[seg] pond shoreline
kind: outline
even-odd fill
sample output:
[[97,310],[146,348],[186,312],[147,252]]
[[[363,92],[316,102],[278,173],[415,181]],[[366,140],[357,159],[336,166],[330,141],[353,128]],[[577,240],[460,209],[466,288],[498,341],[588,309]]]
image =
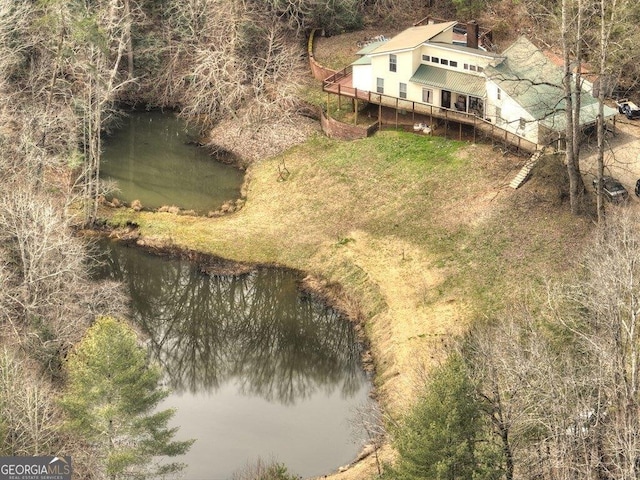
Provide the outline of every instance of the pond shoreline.
[[[298,287],[301,293],[305,294],[336,311],[340,315],[353,324],[358,337],[358,342],[362,348],[362,366],[367,373],[375,376],[375,369],[369,341],[364,330],[365,316],[347,301],[342,286],[336,283],[330,283],[302,270],[274,263],[256,262],[246,262],[228,259],[224,257],[182,247],[162,241],[146,239],[140,235],[137,225],[130,225],[124,228],[113,228],[105,225],[98,229],[81,231],[81,236],[107,238],[134,248],[139,248],[148,253],[162,257],[186,260],[196,265],[200,272],[205,275],[240,276],[261,269],[279,269],[291,272],[299,278]],[[372,396],[375,397],[375,387],[372,391]]]

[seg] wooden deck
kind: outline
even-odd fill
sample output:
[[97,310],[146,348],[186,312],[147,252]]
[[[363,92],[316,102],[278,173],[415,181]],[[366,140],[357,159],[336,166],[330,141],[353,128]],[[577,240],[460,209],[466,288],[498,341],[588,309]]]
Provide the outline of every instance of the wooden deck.
[[524,151],[532,153],[539,149],[538,145],[524,138],[506,130],[484,119],[473,113],[462,112],[452,109],[422,103],[378,93],[356,89],[352,87],[352,76],[350,68],[346,68],[330,76],[323,81],[322,87],[325,92],[352,99],[394,109],[398,111],[404,111],[429,117],[431,125],[435,119],[445,122],[445,132],[447,122],[453,122],[460,125],[468,125],[473,127],[474,137],[478,134],[503,142]]

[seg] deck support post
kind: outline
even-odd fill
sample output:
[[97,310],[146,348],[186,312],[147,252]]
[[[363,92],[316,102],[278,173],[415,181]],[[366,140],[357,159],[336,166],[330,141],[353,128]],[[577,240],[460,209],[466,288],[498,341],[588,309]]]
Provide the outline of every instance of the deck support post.
[[396,98],[395,113],[395,125],[396,131],[398,128],[398,118],[399,100],[400,99]]
[[476,141],[476,117],[474,114],[473,119],[473,142],[475,145]]
[[354,125],[357,125],[358,119],[358,102],[357,95],[354,99]]
[[448,121],[448,112],[445,108],[445,123],[444,138],[447,139]]

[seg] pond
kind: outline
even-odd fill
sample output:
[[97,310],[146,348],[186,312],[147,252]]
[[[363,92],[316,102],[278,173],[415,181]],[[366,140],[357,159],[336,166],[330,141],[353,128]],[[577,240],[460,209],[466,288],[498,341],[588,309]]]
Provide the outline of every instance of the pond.
[[361,348],[352,324],[327,307],[299,291],[299,275],[283,269],[260,268],[243,275],[205,275],[194,264],[185,260],[161,258],[135,248],[105,243],[106,261],[100,276],[113,278],[125,283],[130,294],[133,318],[147,335],[151,355],[163,366],[168,386],[174,391],[162,406],[178,408],[172,424],[179,427],[178,439],[197,438],[196,443],[182,460],[189,465],[185,477],[189,480],[230,479],[232,473],[259,459],[284,463],[291,472],[304,477],[324,475],[353,460],[363,445],[364,432],[352,427],[355,409],[366,403],[370,390],[370,380],[361,365]]
[[155,209],[165,206],[175,206],[201,214],[216,210],[226,201],[239,198],[244,173],[231,165],[217,161],[205,149],[194,144],[183,121],[171,112],[153,111],[129,111],[120,121],[122,125],[105,139],[101,165],[101,179],[116,181],[118,190],[112,195],[127,204],[138,199],[144,208]]

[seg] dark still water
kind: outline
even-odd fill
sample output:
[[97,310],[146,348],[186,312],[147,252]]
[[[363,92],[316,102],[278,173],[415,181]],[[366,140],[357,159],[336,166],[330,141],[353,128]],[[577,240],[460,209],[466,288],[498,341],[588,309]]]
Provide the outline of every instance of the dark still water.
[[152,209],[174,205],[187,210],[192,209],[201,214],[218,209],[225,201],[239,198],[244,173],[232,166],[215,161],[206,150],[191,143],[184,123],[171,112],[151,111],[132,111],[121,120],[122,126],[104,140],[105,148],[102,158],[101,178],[115,181],[119,190],[112,195],[128,204],[137,199],[142,203],[143,207]]
[[196,438],[196,443],[182,460],[189,465],[185,478],[193,480],[229,479],[233,472],[258,459],[275,460],[286,465],[292,473],[306,477],[326,474],[353,460],[362,446],[362,440],[354,438],[351,423],[355,408],[365,404],[371,385],[360,363],[361,351],[351,324],[323,305],[299,292],[295,274],[281,269],[260,269],[241,276],[204,276],[191,262],[155,257],[135,248],[129,248],[111,243],[106,248],[108,253],[105,274],[124,282],[128,287],[132,301],[134,318],[148,335],[152,354],[163,366],[168,384],[174,392],[162,407],[177,407],[172,424],[179,427],[179,439]]

